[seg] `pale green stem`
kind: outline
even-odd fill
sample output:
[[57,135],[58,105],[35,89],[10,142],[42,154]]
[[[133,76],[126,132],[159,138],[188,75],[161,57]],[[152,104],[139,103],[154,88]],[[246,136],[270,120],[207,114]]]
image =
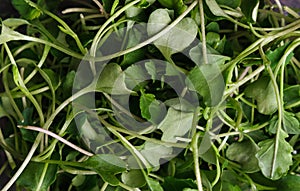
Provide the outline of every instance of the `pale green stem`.
[[198,187],[198,191],[203,191],[202,181],[201,176],[199,160],[198,144],[198,140],[200,136],[200,134],[199,133],[195,133],[192,140],[191,146],[193,153],[194,165],[194,169],[196,177],[197,187]]
[[167,33],[174,27],[190,12],[198,3],[197,1],[194,1],[182,14],[169,25],[161,31],[155,35],[143,42],[142,42],[135,46],[120,52],[105,56],[99,58],[95,58],[94,61],[102,61],[109,60],[116,57],[124,55],[139,49],[151,43]]
[[23,128],[25,129],[37,131],[48,135],[65,144],[66,145],[67,145],[75,150],[77,150],[79,152],[88,156],[93,156],[94,154],[87,151],[79,147],[65,139],[54,133],[48,130],[46,130],[42,128],[31,126],[19,126],[19,128]]
[[[30,150],[27,155],[22,164],[13,176],[9,181],[4,187],[2,190],[3,191],[8,191],[10,188],[15,182],[24,170],[30,161],[35,152],[39,145],[41,140],[42,140],[43,134],[41,133],[39,133],[36,138]],[[50,126],[52,123],[54,119],[60,112],[62,110],[70,103],[74,100],[82,95],[86,94],[86,93],[91,91],[89,90],[91,86],[87,87],[88,88],[83,89],[75,94],[71,97],[64,101],[55,111],[49,118],[44,125],[43,128],[47,130]]]
[[206,39],[205,22],[203,6],[203,0],[199,0],[199,5],[200,17],[201,29],[201,33],[202,47],[203,61],[204,63],[202,64],[208,64],[207,50],[206,43]]

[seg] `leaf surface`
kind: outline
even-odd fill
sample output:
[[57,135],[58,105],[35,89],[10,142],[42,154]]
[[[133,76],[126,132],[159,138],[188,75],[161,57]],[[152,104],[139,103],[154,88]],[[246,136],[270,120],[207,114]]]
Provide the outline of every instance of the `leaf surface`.
[[176,136],[177,137],[182,137],[192,128],[192,124],[193,118],[194,113],[190,112],[186,112],[178,111],[172,108],[169,108],[166,116],[162,122],[158,125],[158,129],[162,129],[163,133],[161,140],[163,141],[170,142],[177,142]]
[[257,158],[259,162],[259,166],[264,176],[273,180],[278,180],[288,172],[290,165],[292,165],[292,156],[291,152],[293,151],[293,147],[284,139],[287,137],[287,134],[281,130],[279,136],[277,134],[277,138],[269,139],[259,142],[258,145],[260,148],[256,155]]
[[257,108],[260,113],[267,115],[273,114],[277,109],[278,107],[276,99],[275,90],[273,85],[269,77],[265,76],[263,76],[251,84],[247,86],[245,90],[245,94],[247,97],[255,99],[257,102]]
[[112,185],[118,185],[120,181],[118,179],[115,175],[126,171],[126,163],[118,157],[114,155],[108,154],[103,154],[99,155],[95,155],[91,157],[87,160],[83,162],[86,168],[90,169],[98,173],[103,179],[105,181]]

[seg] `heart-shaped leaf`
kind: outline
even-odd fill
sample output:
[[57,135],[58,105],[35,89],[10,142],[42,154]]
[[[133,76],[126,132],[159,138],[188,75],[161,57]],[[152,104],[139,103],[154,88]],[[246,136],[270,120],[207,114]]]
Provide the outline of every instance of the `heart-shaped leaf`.
[[[193,19],[189,18],[184,18],[174,27],[166,34],[162,36],[154,42],[155,46],[160,50],[167,60],[169,60],[172,54],[183,51],[187,47],[193,42],[196,37],[198,30],[197,26]],[[147,30],[149,35],[152,36],[156,34],[166,27],[171,21],[169,13],[166,9],[158,9],[152,13],[149,18]]]

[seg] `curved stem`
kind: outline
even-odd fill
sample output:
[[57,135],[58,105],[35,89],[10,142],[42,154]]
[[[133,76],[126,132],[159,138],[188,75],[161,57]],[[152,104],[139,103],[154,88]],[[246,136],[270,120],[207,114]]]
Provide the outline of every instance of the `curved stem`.
[[[27,155],[22,164],[13,176],[9,181],[4,187],[2,190],[3,191],[8,191],[24,170],[30,161],[35,152],[39,145],[41,140],[42,140],[43,134],[41,133],[39,133],[36,138],[30,150]],[[88,86],[88,87],[76,93],[71,97],[64,101],[55,111],[49,118],[44,125],[43,128],[47,130],[50,126],[52,123],[54,119],[60,112],[62,110],[70,103],[74,100],[82,95],[83,95],[88,92],[91,86]]]
[[194,169],[196,177],[197,187],[198,185],[198,191],[203,191],[203,187],[202,184],[200,168],[199,161],[198,143],[198,140],[200,136],[199,132],[197,133],[195,133],[193,137],[191,145],[192,147],[194,163]]
[[70,142],[56,134],[52,132],[38,127],[30,126],[19,126],[19,128],[21,128],[37,131],[48,135],[58,140],[59,141],[60,141],[66,145],[70,146],[72,148],[77,151],[82,153],[88,156],[93,156],[94,154],[87,151]]
[[196,6],[198,2],[196,1],[194,1],[182,14],[169,25],[161,31],[155,35],[143,42],[142,42],[135,46],[119,52],[109,55],[97,58],[96,58],[93,60],[99,62],[102,61],[109,60],[129,53],[139,49],[151,43],[167,33],[181,21],[192,9]]

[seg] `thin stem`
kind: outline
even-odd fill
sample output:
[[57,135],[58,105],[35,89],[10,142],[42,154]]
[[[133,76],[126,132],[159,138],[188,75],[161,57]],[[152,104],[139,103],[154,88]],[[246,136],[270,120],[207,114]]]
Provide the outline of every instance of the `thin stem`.
[[176,143],[166,142],[159,140],[155,139],[140,135],[140,134],[133,132],[132,131],[117,127],[112,125],[107,122],[101,117],[99,117],[100,122],[104,124],[107,127],[115,130],[116,131],[127,134],[140,139],[143,140],[158,144],[163,145],[170,147],[182,148],[186,148],[187,144],[181,143]]
[[24,83],[18,70],[17,64],[7,44],[8,43],[4,43],[4,46],[8,55],[9,58],[13,66],[12,71],[13,69],[13,76],[15,84],[19,87],[19,88],[32,103],[35,107],[38,113],[40,120],[40,124],[43,125],[44,125],[44,117],[43,112],[39,104],[36,100],[28,90]]
[[202,64],[208,64],[207,50],[206,43],[206,37],[205,26],[205,22],[203,6],[203,0],[199,0],[199,5],[200,17],[201,29],[201,33],[202,47],[203,61],[204,63]]
[[195,133],[192,140],[191,146],[193,153],[194,165],[194,169],[196,177],[197,187],[198,187],[198,191],[203,191],[203,187],[202,184],[200,168],[199,161],[198,143],[198,140],[200,136],[200,133],[198,132],[199,133]]
[[100,191],[105,191],[107,187],[109,184],[107,182],[103,182],[105,183],[103,184]]
[[99,38],[104,30],[106,29],[109,24],[110,23],[112,22],[120,15],[130,7],[131,7],[140,2],[140,0],[136,0],[129,3],[123,7],[119,10],[106,21],[101,27],[95,36],[93,42],[91,46],[91,56],[96,56],[96,51],[99,41],[100,43],[100,38]]
[[118,52],[110,55],[99,57],[100,58],[95,58],[94,61],[103,61],[118,57],[129,53],[139,49],[151,43],[167,33],[181,21],[192,9],[196,6],[198,2],[196,1],[194,1],[182,14],[169,25],[161,31],[155,35],[143,42],[142,42],[135,46],[127,49],[123,51]]
[[46,173],[49,165],[48,163],[45,163],[41,176],[40,175],[39,180],[36,190],[41,190],[42,185],[45,178]]
[[[39,133],[36,138],[30,150],[27,155],[22,164],[13,176],[9,181],[4,187],[2,191],[8,191],[24,170],[30,161],[35,152],[39,145],[42,139],[43,135],[42,133]],[[52,123],[54,119],[60,112],[62,110],[71,102],[82,95],[86,94],[90,90],[90,86],[86,88],[81,90],[73,95],[73,96],[64,101],[55,111],[49,118],[46,122],[43,127],[43,129],[48,129]]]
[[88,156],[93,156],[94,154],[87,151],[79,147],[65,139],[54,133],[48,130],[43,129],[38,127],[30,126],[18,126],[19,128],[23,128],[25,129],[37,131],[48,135],[60,141],[66,145],[70,146],[72,148],[77,151],[82,153]]
[[278,89],[278,87],[275,76],[274,75],[270,66],[268,64],[267,66],[267,70],[271,78],[271,81],[275,92],[277,104],[278,104],[278,125],[276,135],[276,139],[274,147],[274,154],[273,156],[274,160],[272,161],[271,176],[272,178],[274,175],[274,169],[276,169],[275,164],[276,166],[276,161],[274,161],[276,158],[278,151],[279,146],[279,142],[282,126],[283,112],[284,108],[282,106],[280,93]]
[[245,77],[241,80],[231,85],[232,87],[226,90],[225,89],[224,96],[226,96],[231,95],[234,91],[244,84],[249,81],[254,77],[259,74],[263,71],[264,71],[265,67],[266,66],[262,65],[260,66],[254,71],[252,73]]
[[62,14],[75,13],[73,12],[86,13],[99,13],[99,11],[94,9],[88,8],[77,8],[73,7],[75,8],[68,8],[62,11]]

